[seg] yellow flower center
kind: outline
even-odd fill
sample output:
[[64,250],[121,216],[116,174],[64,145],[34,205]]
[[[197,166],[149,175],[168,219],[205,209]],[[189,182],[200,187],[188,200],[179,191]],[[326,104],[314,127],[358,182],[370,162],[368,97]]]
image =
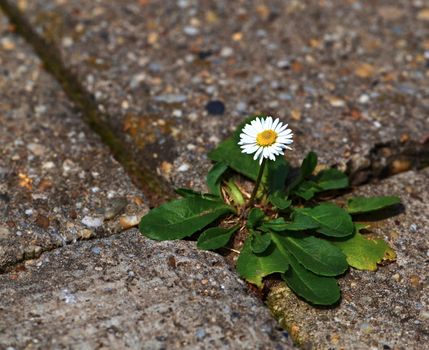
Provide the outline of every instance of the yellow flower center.
[[265,130],[257,134],[256,139],[256,143],[260,146],[264,146],[262,147],[269,146],[270,146],[275,143],[277,138],[277,134],[275,131],[271,130]]

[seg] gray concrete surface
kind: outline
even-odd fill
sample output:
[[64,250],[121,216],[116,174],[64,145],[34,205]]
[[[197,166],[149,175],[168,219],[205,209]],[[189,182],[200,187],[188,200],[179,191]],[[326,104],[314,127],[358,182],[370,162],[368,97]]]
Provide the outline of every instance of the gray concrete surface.
[[249,294],[245,285],[218,254],[197,250],[194,243],[184,241],[159,243],[143,238],[135,229],[119,235],[83,242],[45,253],[38,260],[30,261],[18,271],[0,276],[0,313],[0,347],[4,349],[9,346],[18,349],[212,349],[292,349],[287,333],[281,330],[262,303]]
[[219,349],[224,348],[293,349],[287,333],[281,329],[260,300],[249,294],[244,284],[218,254],[199,252],[192,242],[157,243],[143,238],[136,230],[124,231],[137,223],[140,216],[147,212],[144,194],[135,188],[122,168],[111,156],[108,150],[87,126],[51,76],[44,72],[39,61],[25,43],[14,34],[4,17],[0,13],[0,155],[0,330],[0,349],[154,349],[181,348]]
[[[362,187],[356,190],[354,195],[400,195],[405,211],[386,220],[367,222],[372,225],[371,229],[373,236],[385,238],[396,251],[398,261],[381,267],[375,272],[360,271],[352,269],[344,278],[339,279],[342,290],[342,300],[339,306],[333,309],[319,309],[313,308],[297,298],[287,287],[279,285],[273,289],[268,297],[268,303],[281,322],[299,342],[304,349],[393,349],[404,350],[413,349],[417,350],[424,349],[429,341],[429,217],[429,193],[427,189],[429,181],[429,169],[419,172],[408,172],[390,178],[376,185]],[[370,220],[368,215],[360,220]]]
[[53,78],[44,71],[39,61],[22,39],[11,33],[5,18],[1,16],[0,60],[1,64],[0,87],[0,140],[1,144],[0,171],[0,240],[0,271],[24,259],[36,257],[45,251],[84,239],[108,235],[129,227],[130,220],[139,221],[132,216],[141,216],[148,210],[142,193],[133,186],[121,166],[111,157],[108,149],[82,120]]
[[[287,155],[295,164],[310,149],[317,151],[323,163],[344,163],[357,155],[362,156],[380,142],[392,140],[427,142],[429,101],[428,69],[429,51],[429,5],[417,0],[333,1],[149,1],[20,0],[15,2],[38,34],[59,48],[65,65],[94,97],[99,110],[130,152],[173,185],[204,189],[204,176],[210,164],[205,155],[245,116],[259,112],[281,117],[295,132],[294,151]],[[108,150],[90,130],[52,77],[44,73],[41,63],[1,16],[0,93],[0,190],[0,245],[1,293],[0,345],[22,348],[122,348],[252,348],[291,347],[259,301],[250,296],[219,255],[198,252],[190,242],[154,243],[143,239],[134,231],[122,232],[147,210],[144,194],[137,190]],[[374,272],[353,271],[340,280],[343,291],[342,303],[335,309],[313,309],[280,285],[271,290],[268,301],[274,314],[304,349],[422,349],[428,340],[428,201],[428,171],[401,174],[383,182],[356,189],[356,193],[401,195],[407,211],[373,229],[395,247],[399,260]],[[207,103],[220,100],[226,109],[209,113]]]
[[[205,153],[225,137],[244,116],[260,112],[280,117],[290,124],[295,133],[294,152],[289,152],[290,159],[299,160],[308,150],[316,150],[324,163],[334,163],[346,160],[356,154],[366,154],[376,143],[398,138],[420,140],[427,131],[429,103],[428,96],[427,53],[429,49],[425,2],[404,0],[350,1],[335,0],[323,1],[196,1],[190,0],[168,1],[135,1],[35,0],[19,2],[22,10],[39,33],[59,47],[65,62],[94,96],[100,109],[108,113],[110,122],[138,157],[144,155],[165,178],[180,186],[203,187],[202,176],[209,166]],[[223,101],[226,111],[220,115],[206,113],[205,104],[215,100]]]

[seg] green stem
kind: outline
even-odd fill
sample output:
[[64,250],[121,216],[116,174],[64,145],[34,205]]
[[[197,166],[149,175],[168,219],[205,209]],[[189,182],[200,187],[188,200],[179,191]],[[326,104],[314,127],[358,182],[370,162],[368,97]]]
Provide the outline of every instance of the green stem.
[[249,207],[253,206],[258,189],[261,181],[265,166],[266,162],[266,158],[264,158],[261,164],[257,178],[254,188],[248,203],[247,206],[248,207]]

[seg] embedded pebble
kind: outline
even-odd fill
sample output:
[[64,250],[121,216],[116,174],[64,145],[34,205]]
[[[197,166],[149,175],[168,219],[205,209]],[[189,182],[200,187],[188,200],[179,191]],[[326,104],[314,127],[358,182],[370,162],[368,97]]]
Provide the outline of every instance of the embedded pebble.
[[223,115],[225,111],[225,106],[223,102],[219,100],[214,100],[208,102],[205,107],[208,113],[212,115]]
[[190,166],[190,165],[186,163],[182,163],[184,164],[180,165],[178,169],[176,170],[180,172],[185,172],[189,170]]
[[229,57],[233,55],[234,51],[231,47],[223,47],[221,50],[220,55],[225,58]]
[[31,143],[27,145],[27,147],[34,155],[38,156],[42,156],[44,154],[45,150],[45,149],[42,145],[35,143]]
[[95,228],[99,227],[103,225],[103,218],[97,217],[86,216],[81,220],[82,224],[83,224],[88,227]]
[[185,26],[183,30],[185,34],[190,35],[188,36],[193,36],[198,35],[199,31],[198,28],[191,26]]
[[165,95],[161,95],[154,97],[154,100],[158,102],[162,102],[170,104],[177,103],[182,103],[186,101],[187,99],[188,98],[184,95],[178,94],[163,94]]
[[121,226],[123,229],[127,229],[138,225],[141,219],[142,215],[123,215],[125,216],[121,216],[119,221]]

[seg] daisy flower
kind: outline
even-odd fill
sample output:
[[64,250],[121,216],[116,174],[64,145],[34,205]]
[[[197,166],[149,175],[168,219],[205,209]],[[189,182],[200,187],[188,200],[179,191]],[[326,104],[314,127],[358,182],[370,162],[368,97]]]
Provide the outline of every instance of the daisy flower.
[[291,147],[287,146],[293,142],[292,137],[293,135],[291,129],[288,129],[288,124],[283,125],[278,118],[273,121],[273,117],[269,116],[266,118],[257,118],[250,123],[245,125],[240,136],[239,144],[242,149],[242,153],[250,154],[254,154],[254,161],[259,157],[259,163],[261,164],[264,158],[267,159],[275,160],[276,156],[283,155],[285,149],[292,149]]

